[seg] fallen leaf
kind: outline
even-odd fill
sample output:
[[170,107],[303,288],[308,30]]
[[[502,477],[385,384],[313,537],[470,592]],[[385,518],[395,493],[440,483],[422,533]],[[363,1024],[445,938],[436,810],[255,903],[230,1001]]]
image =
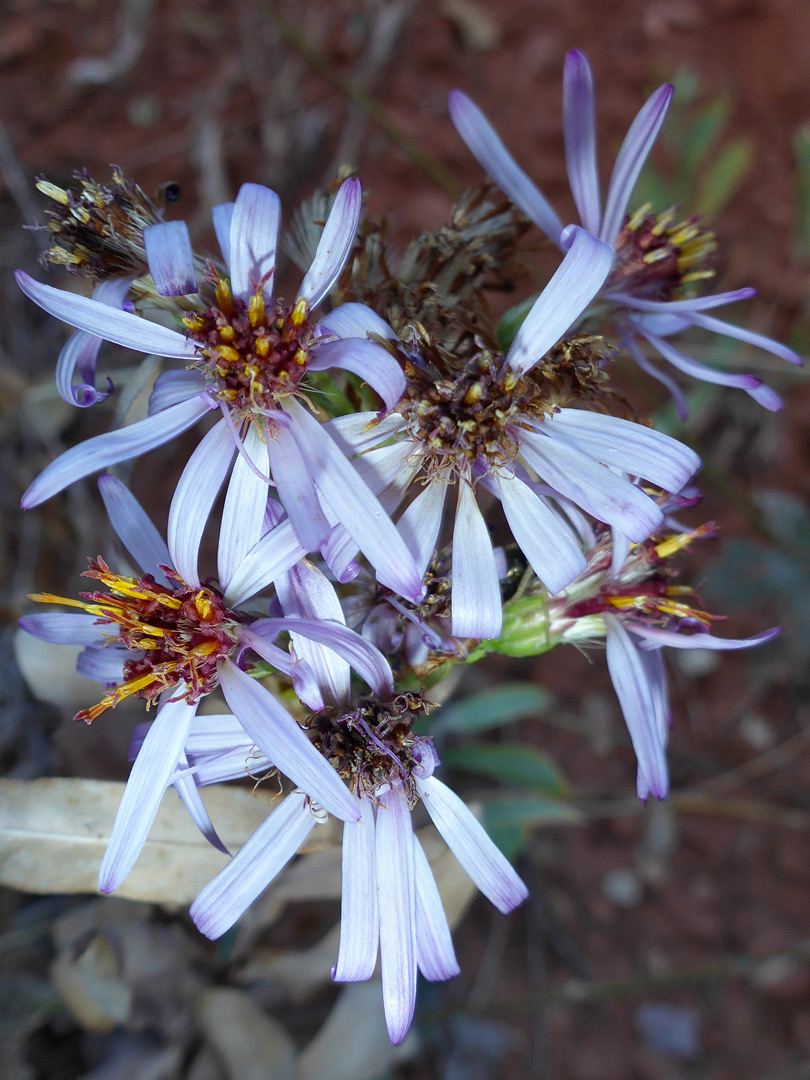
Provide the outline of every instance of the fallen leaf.
[[295,1045],[287,1033],[274,1019],[264,1012],[244,993],[235,989],[217,988],[205,992],[198,1001],[197,1014],[203,1036],[213,1047],[225,1068],[230,1080],[295,1080]]

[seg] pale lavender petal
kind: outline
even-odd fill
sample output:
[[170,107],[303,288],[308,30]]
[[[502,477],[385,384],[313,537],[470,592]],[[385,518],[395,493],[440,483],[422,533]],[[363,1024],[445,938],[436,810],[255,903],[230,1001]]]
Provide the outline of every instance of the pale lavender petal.
[[278,421],[274,420],[268,433],[267,449],[272,477],[276,485],[279,499],[287,513],[299,540],[307,552],[316,552],[329,536],[330,526],[323,512],[305,457],[305,452],[296,436],[297,432],[286,422],[286,414],[282,414]]
[[149,398],[148,411],[150,416],[163,411],[175,405],[197,396],[206,390],[207,382],[200,372],[183,369],[181,370],[163,372],[156,380]]
[[399,594],[415,602],[420,601],[424,588],[413,559],[390,519],[355,469],[315,419],[294,400],[285,403],[285,410],[294,422],[295,436],[300,446],[307,452],[309,470],[322,498],[374,567],[380,582]]
[[347,457],[372,449],[404,428],[404,419],[398,414],[390,414],[381,418],[377,412],[365,412],[351,414],[328,421],[323,425],[330,436]]
[[803,366],[803,360],[797,353],[786,346],[768,337],[713,317],[697,314],[690,317],[690,321],[695,325],[715,333],[730,337],[758,347],[796,366]]
[[761,406],[772,412],[780,412],[784,406],[784,402],[775,391],[763,383],[758,386],[747,389],[747,393]]
[[524,320],[507,354],[507,362],[514,372],[523,374],[542,358],[579,317],[600,289],[612,265],[614,253],[611,248],[580,227],[569,226],[560,240],[568,249],[564,259]]
[[277,242],[280,218],[280,201],[277,194],[268,188],[258,184],[242,184],[234,205],[230,233],[230,255],[229,264],[232,295],[248,303],[255,290],[260,289],[265,299],[271,302],[273,294]]
[[624,472],[641,477],[669,491],[678,492],[700,466],[700,458],[688,447],[671,437],[647,427],[621,418],[578,409],[564,408],[542,423],[543,428],[555,441],[561,433],[568,444],[579,449],[603,463]]
[[220,420],[206,435],[191,456],[179,480],[170,506],[167,533],[168,545],[172,558],[172,564],[182,579],[194,588],[200,585],[197,566],[201,538],[211,510],[230,467],[235,450],[231,433],[225,420]]
[[357,546],[355,542],[341,525],[336,525],[332,529],[326,543],[321,545],[320,552],[328,568],[339,583],[344,584],[355,579],[360,571],[360,567],[356,560]]
[[160,707],[133,766],[115,820],[99,873],[99,890],[104,893],[111,893],[123,882],[134,864],[145,842],[166,788],[182,752],[197,706],[188,704],[184,699],[170,701],[172,690],[165,691]]
[[84,613],[55,611],[25,615],[19,619],[18,624],[22,630],[40,639],[51,643],[90,646],[98,646],[103,640],[102,634],[110,631],[110,626],[99,622],[96,616]]
[[421,493],[413,500],[400,517],[397,523],[397,529],[414,557],[418,570],[423,576],[434,555],[442,521],[447,485],[439,481],[427,482]]
[[628,537],[618,529],[614,528],[611,532],[611,576],[616,577],[621,573],[631,549],[631,543]]
[[404,393],[406,384],[405,376],[397,360],[382,346],[364,339],[354,338],[323,344],[316,348],[307,370],[322,371],[339,368],[356,374],[372,387],[384,402],[387,410],[393,409]]
[[572,193],[582,224],[591,234],[598,235],[601,221],[601,205],[596,157],[596,148],[593,77],[587,57],[580,50],[572,50],[566,55],[563,79],[563,110],[567,172]]
[[482,168],[509,198],[555,243],[559,244],[563,226],[559,218],[543,195],[514,160],[483,113],[468,96],[458,90],[452,90],[449,97],[449,107],[450,115],[458,133]]
[[322,335],[330,334],[340,339],[349,338],[364,338],[368,335],[374,334],[382,338],[397,341],[397,335],[387,322],[365,304],[354,302],[341,304],[318,321],[317,327],[318,333]]
[[298,851],[316,824],[304,795],[298,791],[287,796],[250,837],[227,866],[202,890],[190,907],[190,916],[200,932],[212,940],[219,938],[229,929]]
[[393,678],[389,664],[379,650],[359,634],[335,620],[321,618],[317,620],[286,616],[280,619],[274,618],[257,620],[250,628],[255,633],[275,631],[276,635],[283,631],[300,634],[333,650],[346,660],[381,700],[389,700],[394,694]]
[[188,361],[195,359],[197,350],[193,343],[176,331],[101,302],[37,282],[23,271],[15,271],[15,277],[19,286],[26,295],[47,312],[63,322],[101,338],[141,352]]
[[453,536],[451,592],[452,612],[452,633],[455,637],[493,639],[499,636],[502,624],[501,597],[493,548],[487,527],[478,505],[470,483],[463,478],[459,482],[457,509]]
[[771,628],[749,638],[736,639],[718,638],[709,633],[701,632],[685,634],[678,631],[649,627],[641,623],[628,623],[628,628],[657,648],[664,646],[682,649],[706,649],[718,651],[729,651],[755,647],[765,643],[780,635],[782,631],[780,627]]
[[193,252],[188,227],[184,220],[159,223],[145,227],[142,234],[149,270],[158,293],[164,296],[182,296],[197,293],[198,289]]
[[159,566],[172,566],[169,550],[156,528],[136,498],[123,483],[113,476],[106,475],[99,478],[98,485],[111,525],[126,549],[141,569],[150,574],[161,584],[166,585],[167,579]]
[[[200,795],[196,778],[191,774],[173,778],[173,785],[195,825],[212,846],[226,855],[231,855],[218,835]],[[185,752],[181,754],[177,764],[178,769],[188,768],[188,762]]]
[[496,475],[499,496],[513,536],[539,578],[552,595],[563,589],[585,570],[587,563],[579,543],[559,515],[553,512],[532,489],[515,475]]
[[617,157],[609,184],[600,236],[606,243],[614,244],[638,178],[663,123],[673,92],[672,84],[665,84],[657,89],[642,107],[630,127]]
[[642,649],[637,653],[644,669],[655,711],[656,724],[661,745],[665,750],[668,741],[671,718],[669,703],[668,683],[662,649],[646,650]]
[[234,201],[216,205],[211,209],[212,221],[217,241],[227,269],[230,275],[230,250],[231,228],[235,205]]
[[295,662],[288,652],[273,644],[280,631],[277,625],[269,626],[262,624],[269,620],[258,620],[251,623],[250,627],[240,626],[237,631],[240,645],[246,648],[250,648],[269,663],[288,676],[292,676],[295,669]]
[[267,533],[254,545],[234,572],[225,594],[225,600],[231,606],[235,607],[250,597],[257,594],[306,555],[306,551],[301,545],[289,520],[285,520]]
[[144,453],[169,441],[192,426],[216,405],[206,395],[200,395],[160,413],[118,430],[94,437],[69,449],[48,466],[30,486],[20,502],[23,509],[31,509],[48,499],[79,479]]
[[314,258],[298,292],[298,298],[305,300],[310,310],[316,308],[328,294],[337,280],[351,253],[362,209],[362,193],[360,181],[351,177],[343,183],[337,193],[331,210],[323,229]]
[[665,373],[658,370],[643,354],[633,338],[628,335],[623,339],[623,345],[634,361],[643,371],[663,384],[668,390],[673,399],[673,403],[680,419],[684,422],[688,416],[688,409],[685,396],[676,382]]
[[249,750],[253,743],[233,714],[198,714],[194,718],[186,743],[186,754],[193,756],[215,754],[240,744],[243,750]]
[[521,450],[524,457],[541,478],[596,518],[621,529],[635,543],[645,540],[662,522],[663,514],[653,501],[628,480],[575,449],[534,432],[523,431]]
[[642,298],[629,293],[613,292],[606,294],[605,298],[633,309],[663,315],[670,315],[680,313],[687,315],[753,297],[757,293],[754,288],[746,287],[741,289],[678,301],[659,301]]
[[[112,381],[107,377],[108,389],[102,392],[95,388],[96,361],[103,339],[77,329],[71,336],[61,350],[56,367],[56,386],[61,397],[69,403],[84,408],[106,399],[113,390]],[[120,309],[130,289],[133,278],[129,277],[113,278],[101,282],[94,288],[93,299],[97,301]],[[76,372],[82,381],[74,385],[73,378]]]
[[219,665],[220,683],[227,702],[247,733],[278,769],[288,776],[293,783],[335,816],[343,820],[359,820],[358,802],[332,767],[309,740],[304,732],[271,693],[226,658]]
[[106,685],[113,684],[120,684],[123,680],[123,671],[126,661],[132,658],[133,654],[127,650],[114,647],[90,647],[83,650],[79,655],[76,662],[76,670],[78,674]]
[[415,1003],[417,970],[415,928],[415,904],[414,842],[411,815],[403,791],[391,789],[379,796],[376,826],[376,864],[379,905],[381,967],[384,1009],[390,1040],[395,1046],[403,1040],[411,1024]]
[[424,977],[431,981],[444,981],[460,974],[460,969],[455,956],[451,934],[438,890],[429,863],[418,838],[414,835],[414,859],[416,906],[416,940],[418,967]]
[[416,785],[433,822],[457,860],[480,891],[503,913],[507,913],[521,904],[528,895],[528,890],[509,862],[492,841],[483,827],[463,801],[450,789],[435,777],[416,779]]
[[646,670],[640,658],[638,647],[617,617],[606,613],[603,617],[606,628],[606,655],[609,673],[629,732],[638,763],[637,789],[639,798],[644,799],[650,794],[659,799],[665,798],[669,789],[666,759],[659,733],[656,705]]
[[356,982],[372,978],[376,964],[379,938],[379,917],[376,869],[374,812],[370,800],[360,799],[361,817],[359,821],[346,823],[343,828],[340,942],[337,962],[331,970],[331,978],[337,982]]
[[[309,562],[301,562],[276,580],[276,593],[285,616],[316,620],[324,619],[346,624],[341,604],[334,587],[320,570]],[[333,650],[299,634],[290,634],[296,657],[318,674],[318,686],[326,704],[335,704],[348,700],[350,685],[350,665]]]
[[[268,485],[259,474],[267,475],[269,468],[267,443],[255,424],[251,422],[244,440],[245,456],[238,454],[228,486],[222,515],[218,551],[218,574],[222,589],[226,591],[234,573],[249,551],[261,539],[268,496]],[[254,464],[256,469],[251,469],[246,461],[246,455]]]
[[706,383],[742,389],[772,411],[778,411],[782,404],[780,398],[766,387],[763,395],[763,382],[754,375],[724,372],[694,360],[670,344],[667,340],[642,329],[641,333],[652,346],[658,350],[662,357],[679,370]]

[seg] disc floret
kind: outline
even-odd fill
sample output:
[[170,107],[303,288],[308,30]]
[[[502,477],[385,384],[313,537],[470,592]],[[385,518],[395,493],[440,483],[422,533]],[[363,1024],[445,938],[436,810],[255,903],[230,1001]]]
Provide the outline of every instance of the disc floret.
[[656,215],[649,202],[627,218],[615,241],[616,254],[613,268],[606,285],[606,291],[619,290],[647,300],[668,301],[682,298],[686,285],[715,276],[710,260],[718,247],[714,234],[703,227],[697,215],[680,220],[676,206]]

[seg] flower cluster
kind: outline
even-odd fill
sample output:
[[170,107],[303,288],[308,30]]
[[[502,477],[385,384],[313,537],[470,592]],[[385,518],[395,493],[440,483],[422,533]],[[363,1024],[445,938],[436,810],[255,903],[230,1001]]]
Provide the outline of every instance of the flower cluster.
[[[645,104],[627,132],[602,206],[597,177],[592,79],[586,57],[575,51],[566,58],[564,131],[569,177],[581,224],[565,225],[507,151],[481,111],[459,90],[450,95],[450,114],[462,138],[508,201],[489,185],[464,196],[444,229],[416,237],[400,258],[388,247],[382,223],[364,219],[361,185],[353,177],[299,209],[293,248],[305,274],[295,296],[280,297],[276,279],[281,211],[276,193],[253,183],[212,212],[220,256],[195,252],[184,222],[162,220],[171,192],[154,201],[116,170],[109,189],[78,173],[76,190],[38,185],[57,204],[47,223],[55,242],[45,258],[93,280],[93,297],[78,296],[18,272],[18,285],[34,302],[75,329],[57,361],[57,384],[64,399],[84,408],[109,396],[94,385],[99,352],[107,341],[170,361],[153,386],[147,417],[72,447],[50,464],[25,492],[22,505],[30,510],[84,477],[101,472],[100,495],[131,564],[113,569],[96,556],[85,575],[98,587],[74,599],[39,593],[31,599],[71,609],[27,615],[22,628],[48,641],[82,645],[77,668],[104,688],[77,717],[90,723],[126,698],[142,698],[155,717],[134,734],[134,762],[100,872],[101,891],[114,891],[134,865],[167,787],[174,786],[203,835],[224,851],[198,789],[253,774],[279,774],[286,794],[270,816],[191,905],[200,931],[214,939],[231,927],[330,813],[344,823],[341,939],[332,976],[337,982],[368,979],[380,958],[386,1020],[394,1043],[404,1038],[413,1017],[417,974],[443,981],[458,972],[447,920],[411,815],[422,805],[473,882],[504,913],[522,903],[527,889],[469,808],[435,775],[440,763],[430,732],[429,676],[491,650],[526,655],[566,644],[603,646],[638,762],[638,795],[663,798],[668,792],[665,746],[670,721],[662,648],[739,648],[759,644],[778,631],[735,642],[716,638],[691,588],[677,583],[670,559],[709,528],[683,529],[670,514],[697,501],[688,485],[701,464],[693,450],[646,423],[611,383],[611,362],[622,351],[669,387],[682,407],[681,390],[646,356],[648,347],[684,374],[744,389],[770,410],[781,404],[757,379],[712,370],[683,354],[671,340],[689,326],[729,335],[798,363],[790,349],[704,314],[751,292],[703,294],[716,241],[699,221],[670,209],[628,208],[637,179],[664,119],[672,89],[664,85]],[[171,497],[165,543],[129,490],[108,471],[207,421]],[[531,221],[560,249],[560,263],[543,290],[498,326],[486,294],[516,285],[515,247]],[[217,567],[199,569],[202,538],[218,530]],[[197,707],[210,694],[220,694],[228,711],[204,715]],[[523,571],[516,590],[506,553],[518,552]],[[512,539],[496,544],[491,528]]]

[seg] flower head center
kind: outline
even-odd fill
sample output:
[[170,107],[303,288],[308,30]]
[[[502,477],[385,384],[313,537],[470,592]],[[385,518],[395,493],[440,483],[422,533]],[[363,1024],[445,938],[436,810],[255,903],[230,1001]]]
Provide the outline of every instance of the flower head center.
[[268,305],[258,288],[248,302],[232,297],[227,281],[219,278],[215,281],[216,303],[204,311],[184,318],[189,337],[199,346],[200,357],[192,366],[201,369],[213,385],[215,393],[242,418],[276,409],[279,399],[295,392],[306,371],[310,359],[314,330],[305,300],[290,304],[278,300]]
[[34,600],[80,608],[97,617],[100,634],[106,638],[105,644],[122,646],[131,654],[124,664],[122,681],[96,705],[76,715],[89,723],[108,708],[133,695],[152,703],[167,687],[183,684],[177,695],[192,704],[218,686],[217,662],[236,647],[239,617],[225,607],[221,594],[211,587],[192,587],[167,569],[169,587],[159,584],[149,574],[137,579],[122,577],[113,573],[99,556],[83,575],[100,581],[109,591],[83,593],[78,600],[43,594],[32,596]]
[[698,217],[677,220],[677,208],[673,207],[657,215],[652,214],[650,204],[646,204],[626,221],[616,240],[614,265],[605,287],[607,291],[621,290],[647,300],[664,301],[680,298],[687,284],[715,276],[710,260],[717,247],[714,234],[703,228]]
[[403,787],[410,805],[416,804],[417,796],[413,775],[420,765],[430,740],[415,733],[413,723],[427,711],[427,704],[420,693],[401,692],[390,701],[382,702],[371,696],[358,699],[349,713],[341,706],[327,708],[311,715],[306,725],[314,734],[319,749],[358,796],[372,797],[392,784]]

